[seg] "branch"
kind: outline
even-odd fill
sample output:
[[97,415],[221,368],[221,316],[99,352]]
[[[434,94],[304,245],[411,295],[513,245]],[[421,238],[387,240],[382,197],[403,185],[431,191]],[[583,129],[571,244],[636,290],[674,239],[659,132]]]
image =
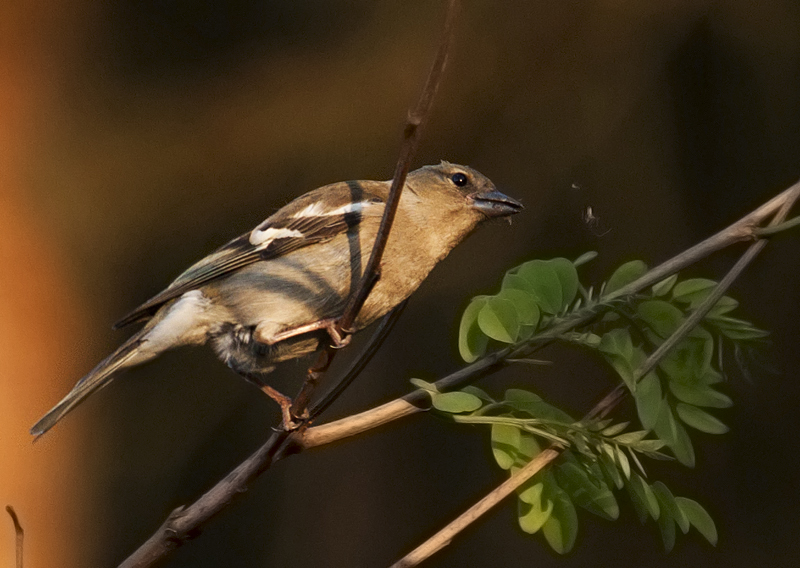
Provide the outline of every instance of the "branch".
[[16,568],[23,568],[23,550],[24,532],[15,511],[12,506],[8,505],[7,504],[6,509],[12,520],[15,530]]
[[411,162],[416,153],[423,130],[428,120],[433,101],[438,90],[448,58],[454,32],[456,18],[460,7],[458,0],[449,0],[442,40],[435,59],[416,107],[409,113],[404,131],[404,139],[394,173],[392,184],[379,230],[368,262],[361,280],[349,300],[339,321],[339,326],[346,331],[352,326],[370,291],[379,277],[380,271],[379,266],[388,238]]
[[452,538],[489,510],[497,503],[512,493],[522,484],[561,454],[555,448],[548,448],[515,473],[508,479],[428,540],[394,564],[390,568],[409,568],[417,565],[443,548],[451,542]]
[[384,317],[361,353],[354,360],[350,367],[342,376],[319,401],[309,407],[308,414],[308,421],[311,422],[328,408],[360,374],[377,352],[391,331],[407,305],[408,300],[405,300]]
[[[309,428],[296,441],[304,449],[320,446],[365,432],[389,422],[426,410],[429,396],[425,391],[415,390],[399,398],[367,411],[325,424]],[[449,390],[495,372],[507,365],[505,358],[510,352],[510,347],[491,354],[433,383],[442,391]]]
[[[663,263],[650,271],[639,279],[604,297],[605,301],[621,298],[654,284],[693,264],[715,252],[738,242],[758,240],[763,229],[759,227],[774,215],[781,215],[783,219],[800,196],[800,182],[798,182],[732,225],[687,250],[683,253]],[[777,227],[776,223],[773,228]]]
[[[366,299],[380,276],[380,264],[396,213],[409,169],[418,147],[424,127],[427,123],[435,96],[438,90],[448,58],[460,5],[458,0],[449,0],[441,43],[416,107],[409,112],[404,130],[404,136],[384,212],[369,259],[361,279],[350,296],[341,316],[336,323],[340,336],[345,337],[352,333],[351,329]],[[338,350],[333,344],[328,344],[319,357],[318,361],[309,371],[301,392],[295,398],[291,410],[292,417],[302,417],[321,378],[330,366]]]

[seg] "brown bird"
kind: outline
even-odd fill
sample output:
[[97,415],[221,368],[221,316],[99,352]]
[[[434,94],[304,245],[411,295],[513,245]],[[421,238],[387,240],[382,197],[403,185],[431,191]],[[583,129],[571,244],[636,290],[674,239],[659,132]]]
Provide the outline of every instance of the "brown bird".
[[[173,347],[210,343],[221,360],[238,373],[262,386],[261,377],[274,369],[275,364],[318,351],[342,311],[369,258],[392,181],[343,181],[318,188],[292,201],[248,233],[238,237],[186,270],[171,285],[118,322],[115,328],[143,320],[144,326],[75,385],[68,395],[31,428],[32,435],[42,435],[93,392],[108,384],[118,371],[145,362]],[[472,168],[444,162],[409,172],[381,263],[380,276],[354,323],[355,331],[364,328],[408,298],[441,260],[484,220],[518,213],[523,205],[498,191],[490,180]]]

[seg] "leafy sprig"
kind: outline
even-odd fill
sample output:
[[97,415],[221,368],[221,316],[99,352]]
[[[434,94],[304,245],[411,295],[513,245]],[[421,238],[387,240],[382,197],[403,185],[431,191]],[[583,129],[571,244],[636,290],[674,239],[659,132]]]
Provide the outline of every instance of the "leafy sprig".
[[[527,357],[554,340],[579,344],[602,355],[634,399],[641,429],[628,430],[629,424],[595,417],[578,421],[529,390],[509,389],[501,401],[472,386],[454,392],[439,392],[435,385],[416,379],[412,382],[430,395],[434,409],[458,422],[491,425],[492,452],[499,466],[512,474],[541,453],[543,442],[564,450],[550,468],[541,471],[518,489],[518,521],[524,532],[542,532],[550,547],[563,554],[573,548],[578,527],[577,507],[612,521],[620,515],[615,491],[625,488],[640,521],[656,520],[666,549],[673,548],[677,526],[685,534],[692,525],[713,545],[718,538],[713,520],[698,502],[674,495],[662,482],[649,483],[641,458],[667,459],[666,450],[683,465],[693,467],[696,456],[687,428],[710,434],[723,434],[729,428],[708,410],[731,407],[731,399],[716,388],[724,377],[719,354],[723,340],[737,345],[762,340],[768,333],[729,314],[739,306],[735,299],[723,295],[690,333],[659,358],[655,366],[644,371],[647,361],[710,295],[718,283],[708,279],[671,276],[652,286],[648,292],[624,297],[614,294],[649,271],[644,262],[632,261],[621,265],[597,291],[580,283],[577,268],[597,255],[589,252],[573,262],[564,258],[530,261],[507,271],[498,294],[475,297],[464,312],[460,326],[459,351],[469,363],[497,349],[508,350],[507,361]],[[587,313],[593,315],[586,325],[561,335],[548,332],[570,317],[586,318]]]

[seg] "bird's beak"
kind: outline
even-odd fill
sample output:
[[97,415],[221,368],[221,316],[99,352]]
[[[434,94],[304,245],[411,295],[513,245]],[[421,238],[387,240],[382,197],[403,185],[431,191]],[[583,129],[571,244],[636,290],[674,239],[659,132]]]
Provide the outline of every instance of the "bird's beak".
[[496,190],[492,190],[473,194],[469,196],[473,204],[474,208],[480,211],[490,218],[497,217],[503,217],[518,213],[523,209],[523,205],[519,202]]

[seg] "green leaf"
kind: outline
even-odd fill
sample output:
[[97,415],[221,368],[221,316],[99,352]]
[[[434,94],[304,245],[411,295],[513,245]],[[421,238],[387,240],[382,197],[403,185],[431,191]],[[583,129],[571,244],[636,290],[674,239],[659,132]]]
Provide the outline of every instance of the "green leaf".
[[681,402],[677,404],[676,409],[678,415],[682,421],[691,427],[703,432],[711,434],[724,434],[730,429],[718,419],[695,406]]
[[688,467],[693,467],[695,462],[695,455],[691,440],[682,425],[676,421],[672,411],[665,400],[661,406],[658,419],[655,425],[654,430],[659,439],[665,442],[675,456],[678,461]]
[[459,338],[458,345],[460,354],[465,361],[469,363],[473,362],[483,355],[486,351],[488,340],[487,336],[481,331],[477,321],[479,313],[488,301],[486,296],[475,297],[463,313],[459,330]]
[[769,332],[756,328],[752,323],[739,319],[727,316],[708,315],[706,320],[718,329],[720,333],[735,341],[744,341],[760,339],[768,336]]
[[665,441],[658,439],[645,439],[635,444],[634,449],[639,452],[650,456],[651,457],[657,457],[652,455],[665,446]]
[[578,274],[574,264],[565,258],[554,258],[549,261],[557,276],[561,285],[561,309],[568,307],[576,297],[579,284]]
[[760,339],[767,337],[770,333],[767,331],[761,330],[754,327],[752,327],[745,329],[734,330],[732,329],[722,330],[721,333],[730,339],[736,341],[744,341]]
[[540,317],[540,311],[535,299],[529,292],[517,289],[509,288],[501,291],[496,297],[502,299],[510,301],[516,311],[518,321],[520,325],[535,326],[539,323]]
[[623,445],[635,445],[646,437],[649,431],[645,430],[635,431],[627,432],[615,437],[614,440],[617,443]]
[[[523,405],[534,405],[542,403],[543,399],[538,395],[530,391],[522,389],[511,388],[506,390],[504,394],[505,400],[508,404],[519,403]],[[522,406],[521,409],[526,407]]]
[[573,261],[574,267],[578,267],[592,260],[598,256],[598,253],[595,251],[590,251],[583,254]]
[[653,331],[662,338],[668,338],[680,325],[684,319],[683,313],[677,307],[663,300],[650,300],[640,303],[637,309],[637,314],[642,321]]
[[645,502],[649,515],[655,520],[659,519],[661,509],[657,498],[652,488],[642,477],[637,475],[640,484],[645,497]]
[[662,400],[658,416],[654,427],[654,431],[659,439],[663,440],[669,447],[677,442],[677,424],[675,421],[674,416],[666,400]]
[[601,481],[597,483],[589,477],[586,471],[575,462],[567,462],[558,467],[556,471],[556,477],[559,485],[577,505],[596,515],[609,520],[616,520],[619,515],[619,507],[613,494],[605,483]]
[[[658,418],[654,427],[654,431],[658,438],[666,444],[675,456],[678,461],[688,467],[693,467],[695,458],[694,451],[690,438],[681,424],[676,421],[675,417],[666,400],[665,399],[662,403]],[[643,447],[640,451],[646,451]]]
[[685,280],[677,284],[673,290],[673,298],[677,301],[691,304],[691,307],[694,307],[706,299],[712,292],[718,283],[712,280],[701,278],[694,278]]
[[621,489],[625,484],[624,480],[613,457],[604,452],[599,454],[599,458],[598,458],[601,469],[609,484],[614,486],[618,489]]
[[482,403],[481,399],[474,395],[464,392],[455,391],[445,393],[431,394],[432,401],[434,408],[440,411],[454,414],[474,411],[481,407]]
[[668,294],[678,280],[678,276],[679,275],[675,274],[652,286],[653,296],[663,296]]
[[623,359],[630,360],[633,356],[633,346],[630,334],[626,329],[616,328],[602,335],[598,348],[601,352],[622,357]]
[[712,368],[707,368],[701,376],[697,378],[698,384],[710,386],[721,382],[725,379],[722,373]]
[[428,382],[418,378],[412,378],[408,381],[415,386],[430,393],[439,393],[439,391],[435,384]]
[[660,514],[660,509],[658,501],[652,489],[639,474],[633,473],[630,481],[626,486],[640,522],[644,524],[649,516],[658,521]]
[[491,338],[504,343],[514,343],[517,339],[520,328],[516,310],[512,302],[508,300],[496,297],[490,297],[478,314],[477,322],[480,327],[481,331]]
[[629,424],[629,422],[623,422],[614,424],[605,428],[601,430],[601,435],[607,437],[611,437],[623,431]]
[[624,448],[627,450],[637,469],[642,475],[645,475],[645,471],[643,466],[641,462],[637,456],[641,452],[637,449],[630,447]]
[[519,267],[518,274],[528,281],[529,290],[536,298],[537,303],[542,311],[549,314],[556,314],[561,310],[563,299],[562,285],[556,270],[550,261],[533,260],[523,264]]
[[526,464],[541,452],[541,448],[536,438],[533,434],[523,431],[522,430],[518,449],[520,458],[515,465],[520,467],[525,464]]
[[728,396],[704,384],[688,385],[674,381],[669,381],[669,388],[677,399],[681,401],[695,406],[717,408],[729,408],[734,403]]
[[536,475],[516,490],[518,499],[529,504],[541,504],[543,500],[542,501],[544,487],[544,483],[540,480],[535,479],[539,475]]
[[658,417],[662,399],[662,394],[661,383],[656,373],[650,372],[641,379],[634,394],[638,416],[643,427],[648,430],[652,429],[656,423]]
[[487,403],[492,403],[496,402],[490,395],[478,387],[471,385],[467,385],[461,389],[463,393],[466,392],[475,396]]
[[[689,336],[676,345],[659,363],[659,367],[666,373],[669,378],[686,384],[690,384],[698,381],[712,369],[711,364],[713,353],[713,339],[709,333],[707,337],[697,337]],[[695,330],[699,335],[705,330]]]
[[566,493],[562,490],[558,489],[555,495],[553,511],[551,515],[543,525],[542,530],[546,540],[553,550],[560,554],[567,554],[573,547],[577,536],[578,522],[577,513],[573,504]]
[[721,316],[728,313],[738,307],[739,303],[738,301],[728,296],[723,296],[708,313],[707,317]]
[[611,424],[613,423],[613,419],[595,419],[590,421],[586,423],[586,428],[592,431],[596,432],[600,432]]
[[668,446],[679,462],[684,465],[691,468],[695,466],[695,452],[690,438],[685,428],[679,423],[675,421],[676,441],[672,444]]
[[670,552],[674,548],[676,534],[675,531],[675,520],[668,514],[662,512],[658,520],[658,524],[664,546],[666,552]]
[[518,267],[515,267],[507,272],[504,278],[501,286],[502,290],[513,289],[529,292],[531,288],[527,280],[517,273]]
[[607,295],[620,289],[626,285],[634,281],[644,275],[647,271],[647,266],[642,260],[634,260],[621,265],[612,275],[607,282],[604,288],[604,294]]
[[520,446],[521,434],[519,428],[513,426],[502,424],[493,424],[491,428],[491,445],[493,454],[496,461],[501,468],[507,470],[511,468],[517,460],[518,448]]
[[643,352],[639,349],[633,347],[630,335],[627,329],[616,328],[610,331],[602,336],[598,349],[602,352],[607,354],[606,358],[628,387],[633,393],[636,389],[636,384],[634,381],[634,370],[643,358]]
[[644,496],[638,493],[634,488],[634,483],[629,483],[625,486],[637,517],[642,525],[645,523],[648,517],[648,513],[644,501]]
[[616,457],[616,461],[619,465],[622,473],[626,479],[630,479],[631,471],[629,461],[627,457],[621,447],[617,446],[615,448]]
[[696,528],[709,543],[715,546],[718,539],[717,529],[713,520],[706,510],[697,501],[682,497],[678,497],[675,499],[678,506],[687,518],[690,524]]
[[505,393],[505,400],[502,402],[509,407],[520,412],[524,412],[534,418],[547,419],[556,420],[566,424],[570,424],[574,422],[573,418],[563,411],[547,403],[540,397],[532,392],[520,389],[508,389]]
[[681,508],[678,505],[675,498],[670,490],[662,482],[658,481],[653,484],[652,488],[660,504],[662,513],[667,512],[669,516],[673,519],[684,534],[688,532],[690,526],[688,518]]
[[521,529],[527,533],[533,534],[539,531],[544,523],[549,519],[552,513],[554,504],[552,499],[545,495],[544,484],[542,481],[538,481],[523,489],[519,495],[518,521]]

